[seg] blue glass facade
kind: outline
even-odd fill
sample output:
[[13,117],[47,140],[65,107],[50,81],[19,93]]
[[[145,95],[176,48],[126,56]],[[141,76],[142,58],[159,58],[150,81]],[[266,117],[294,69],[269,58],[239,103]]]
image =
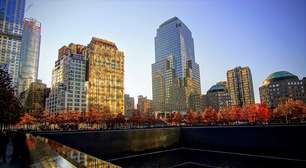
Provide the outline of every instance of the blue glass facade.
[[18,92],[20,93],[28,89],[31,83],[37,80],[38,73],[39,59],[40,50],[41,30],[41,23],[32,18],[26,18],[24,21],[24,30],[22,36],[21,57],[20,64],[20,68],[18,84]]
[[23,28],[23,24],[25,5],[25,0],[0,0],[0,67],[7,70],[11,76],[14,84],[16,87],[17,83],[20,63],[20,57],[21,41]]
[[157,34],[155,38],[155,62],[158,62],[166,58],[170,55],[173,55],[174,59],[174,63],[175,71],[177,77],[185,77],[185,73],[187,62],[187,60],[192,60],[193,64],[195,63],[194,48],[193,40],[191,32],[185,24],[176,17],[174,17],[165,22],[161,24],[157,30]]
[[185,111],[188,106],[188,99],[191,94],[201,94],[199,65],[195,62],[194,43],[191,32],[183,22],[176,17],[174,17],[161,24],[157,30],[157,34],[155,38],[155,62],[152,66],[152,75],[153,97],[154,110],[159,111]]

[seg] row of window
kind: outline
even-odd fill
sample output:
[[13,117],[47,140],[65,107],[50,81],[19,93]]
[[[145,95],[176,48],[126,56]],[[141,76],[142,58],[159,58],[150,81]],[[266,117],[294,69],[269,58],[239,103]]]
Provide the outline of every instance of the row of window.
[[288,82],[288,85],[302,85],[302,81],[298,82]]

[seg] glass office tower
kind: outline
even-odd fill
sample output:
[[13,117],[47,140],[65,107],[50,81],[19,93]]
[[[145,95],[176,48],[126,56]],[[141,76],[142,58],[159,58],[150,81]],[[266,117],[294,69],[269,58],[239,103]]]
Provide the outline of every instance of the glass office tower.
[[181,111],[185,111],[189,106],[188,100],[191,94],[201,94],[200,78],[199,65],[195,61],[194,48],[194,44],[191,31],[188,28],[183,22],[176,17],[174,17],[161,24],[157,30],[157,34],[155,38],[155,62],[152,66],[152,85],[154,110],[162,112]]
[[20,63],[20,67],[18,85],[18,93],[20,93],[28,89],[31,83],[37,80],[39,63],[40,46],[41,34],[41,23],[32,18],[25,18],[24,23],[24,30],[22,36],[21,56]]
[[17,85],[19,69],[20,61],[20,54],[22,34],[23,28],[23,24],[25,4],[25,0],[0,0],[0,57],[0,68],[7,70],[10,75],[15,86]]

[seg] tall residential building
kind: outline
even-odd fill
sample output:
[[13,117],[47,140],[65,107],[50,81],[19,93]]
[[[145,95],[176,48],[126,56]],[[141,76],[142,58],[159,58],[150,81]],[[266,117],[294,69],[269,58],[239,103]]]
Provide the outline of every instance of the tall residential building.
[[18,93],[20,93],[28,89],[31,83],[37,80],[39,63],[40,46],[41,34],[41,23],[32,18],[25,18],[24,23],[24,28],[22,36],[21,57],[20,63],[20,67],[18,83]]
[[155,39],[155,62],[152,66],[152,86],[154,110],[161,112],[167,112],[176,111],[185,112],[189,106],[189,97],[193,94],[201,94],[199,65],[195,61],[194,48],[194,44],[191,31],[188,28],[183,22],[176,17],[174,17],[166,21],[159,26]]
[[130,97],[130,95],[128,94],[124,94],[124,115],[128,117],[132,117],[134,109],[135,109],[135,104],[134,97]]
[[153,111],[152,100],[148,99],[148,98],[141,95],[138,96],[137,109],[138,109],[140,113],[144,114],[145,116],[149,116],[153,115],[152,113]]
[[84,112],[88,110],[87,107],[86,97],[87,91],[87,84],[86,80],[87,72],[86,73],[87,66],[85,52],[86,47],[78,44],[71,44],[68,46],[64,46],[59,49],[58,58],[55,63],[55,66],[52,73],[52,82],[51,91],[48,98],[47,103],[47,108],[50,113],[57,113],[67,111],[75,111]]
[[20,56],[22,36],[23,28],[23,24],[25,5],[25,0],[1,0],[0,3],[0,54],[0,68],[6,69],[11,76],[13,84],[16,86],[18,81],[20,61]]
[[207,93],[203,99],[203,108],[211,107],[218,111],[224,108],[226,108],[231,106],[231,98],[228,92],[227,86],[227,82],[223,81],[221,82],[219,82],[211,87],[207,92]]
[[227,71],[227,81],[228,91],[230,95],[232,103],[232,105],[237,106],[242,106],[252,104],[256,103],[255,102],[254,98],[253,83],[252,78],[251,71],[249,67],[240,67],[240,66],[233,69]]
[[48,108],[50,112],[77,111],[83,112],[93,110],[100,112],[104,112],[108,115],[116,115],[124,112],[124,85],[123,81],[124,77],[124,57],[123,52],[119,51],[114,43],[109,41],[93,37],[90,43],[86,46],[76,44],[72,44],[63,47],[59,50],[58,59],[55,63],[55,67],[52,76],[52,85],[51,92],[48,99]]
[[124,53],[118,50],[117,46],[112,42],[94,37],[91,41],[87,48],[88,68],[88,106],[90,111],[94,109],[100,112],[110,112],[110,115],[116,115],[124,112]]
[[300,100],[304,101],[306,103],[305,87],[306,83],[306,77],[301,80],[295,75],[289,72],[285,71],[279,71],[271,74],[264,80],[263,84],[259,89],[260,93],[260,97],[261,103],[267,104],[270,108],[274,108],[278,106],[278,104],[289,99]]
[[23,91],[20,95],[21,101],[23,105],[26,112],[29,112],[40,113],[43,111],[44,111],[46,103],[46,98],[48,97],[50,90],[50,89],[45,86],[47,85],[41,82],[43,81],[39,80],[36,80],[30,84],[27,90]]

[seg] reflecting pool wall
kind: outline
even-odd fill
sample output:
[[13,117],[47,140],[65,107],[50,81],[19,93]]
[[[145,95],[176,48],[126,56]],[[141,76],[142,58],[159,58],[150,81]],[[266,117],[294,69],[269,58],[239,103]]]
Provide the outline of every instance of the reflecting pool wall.
[[119,130],[100,131],[72,132],[46,133],[39,133],[39,135],[52,139],[61,143],[77,149],[84,152],[103,159],[110,159],[118,157],[126,156],[132,154],[138,154],[147,151],[160,150],[169,148],[178,147],[180,143],[180,128],[156,128],[152,129],[141,129]]
[[273,126],[228,126],[224,127],[220,126],[210,127],[178,127],[164,128],[142,129],[119,130],[105,131],[92,131],[58,132],[40,133],[38,134],[70,146],[79,150],[106,160],[115,158],[128,156],[134,154],[139,154],[166,149],[173,149],[177,147],[181,147],[199,149],[204,149],[252,154],[264,155],[306,160],[306,125],[279,125]]

